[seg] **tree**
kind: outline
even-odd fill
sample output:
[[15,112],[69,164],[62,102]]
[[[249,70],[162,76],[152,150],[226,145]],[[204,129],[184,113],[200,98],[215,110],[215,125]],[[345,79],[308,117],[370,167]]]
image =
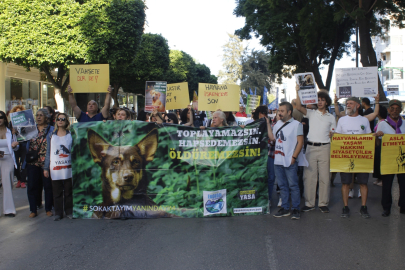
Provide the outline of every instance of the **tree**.
[[[387,29],[390,25],[390,18],[393,24],[402,28],[404,27],[405,13],[405,0],[398,0],[394,1],[390,0],[340,0],[335,2],[342,8],[336,15],[340,17],[348,15],[353,21],[357,21],[359,29],[359,35],[361,62],[363,67],[377,66],[377,59],[375,51],[373,47],[371,37],[380,34],[383,28]],[[380,79],[378,76],[380,100],[387,100],[384,93]]]
[[222,46],[224,54],[222,58],[224,71],[219,71],[218,78],[221,84],[238,84],[242,77],[242,55],[244,51],[244,48],[241,40],[238,36],[234,35],[228,33],[229,40],[226,44]]
[[252,89],[257,88],[257,95],[263,95],[264,87],[266,87],[269,91],[271,88],[271,83],[275,78],[275,76],[270,74],[269,68],[269,64],[270,56],[263,51],[252,50],[250,54],[244,54],[242,62],[242,69],[241,88],[246,89],[250,88]]
[[204,64],[196,64],[196,79],[198,83],[202,83],[217,84],[218,82],[218,80],[216,76],[211,74],[211,72],[209,68]]
[[[238,0],[234,13],[237,17],[246,17],[246,26],[234,32],[242,39],[250,39],[252,33],[261,40],[261,44],[266,47],[270,54],[269,68],[271,73],[277,74],[279,83],[283,77],[290,77],[293,73],[313,71],[318,88],[329,90],[335,61],[341,58],[344,53],[349,53],[350,43],[350,36],[353,30],[353,24],[348,15],[339,21],[334,21],[334,16],[339,8],[325,0],[303,1],[279,0]],[[322,64],[328,65],[328,74],[325,85],[319,71]]]
[[127,91],[139,94],[145,94],[145,81],[166,81],[166,72],[170,65],[170,51],[168,42],[161,34],[151,34],[147,33],[142,35],[142,39],[139,50],[135,57],[134,61],[129,68],[130,72],[128,83],[122,87]]
[[168,83],[188,82],[189,91],[189,95],[190,101],[194,91],[197,91],[198,87],[196,64],[193,58],[188,54],[182,51],[174,50],[170,50],[170,65],[168,70],[166,74],[166,79]]
[[[89,0],[85,1],[63,0],[2,0],[0,4],[0,59],[5,62],[12,62],[27,68],[38,68],[46,74],[48,79],[55,88],[55,98],[60,111],[65,110],[61,106],[62,97],[69,82],[69,64],[100,63],[110,63],[110,79],[115,88],[115,102],[118,89],[126,75],[127,67],[135,56],[138,49],[145,19],[145,6],[142,0]],[[58,76],[51,75],[56,68]]]

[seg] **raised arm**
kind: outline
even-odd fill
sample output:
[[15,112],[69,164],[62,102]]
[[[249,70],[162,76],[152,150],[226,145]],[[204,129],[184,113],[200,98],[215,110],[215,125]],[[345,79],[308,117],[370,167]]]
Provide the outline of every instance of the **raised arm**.
[[338,99],[336,94],[335,93],[334,102],[335,108],[334,106],[336,116],[339,118],[344,116],[346,115],[345,112],[340,112],[340,110],[338,100],[340,99]]
[[108,87],[108,93],[106,94],[106,98],[104,103],[104,107],[102,108],[101,112],[104,118],[108,118],[109,114],[110,104],[111,100],[111,96],[112,88],[110,84]]
[[274,135],[272,130],[270,121],[268,117],[266,117],[267,129],[268,134],[268,138],[272,141],[275,141]]
[[69,103],[74,113],[74,115],[77,119],[80,118],[81,112],[82,112],[80,108],[77,105],[76,101],[74,97],[73,91],[70,85],[68,85],[67,91],[69,95],[68,97]]
[[305,115],[307,114],[307,109],[301,105],[301,103],[300,98],[298,93],[299,89],[299,85],[297,83],[296,85],[296,109]]
[[377,94],[377,96],[375,98],[375,108],[374,112],[365,116],[370,122],[375,120],[374,119],[378,116],[379,110],[379,94]]

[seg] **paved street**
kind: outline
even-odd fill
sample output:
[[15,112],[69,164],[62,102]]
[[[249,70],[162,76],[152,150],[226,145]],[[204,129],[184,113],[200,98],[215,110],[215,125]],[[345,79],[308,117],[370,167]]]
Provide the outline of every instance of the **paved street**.
[[[361,204],[358,198],[351,199],[349,203],[352,213],[349,219],[340,218],[341,207],[340,182],[338,177],[336,186],[331,189],[331,213],[323,214],[318,210],[302,214],[300,220],[294,221],[288,217],[276,219],[271,215],[248,217],[185,219],[122,220],[72,220],[66,219],[56,222],[46,216],[44,210],[39,210],[39,216],[33,219],[28,218],[29,212],[26,194],[26,189],[14,189],[14,197],[18,215],[14,218],[0,217],[0,269],[405,269],[405,215],[400,215],[398,207],[394,206],[391,217],[385,218],[381,216],[380,198],[381,188],[372,184],[370,178],[368,207],[372,219],[362,219],[358,212]],[[271,207],[272,214],[279,209],[275,206]],[[396,201],[398,197],[397,183],[395,184]]]

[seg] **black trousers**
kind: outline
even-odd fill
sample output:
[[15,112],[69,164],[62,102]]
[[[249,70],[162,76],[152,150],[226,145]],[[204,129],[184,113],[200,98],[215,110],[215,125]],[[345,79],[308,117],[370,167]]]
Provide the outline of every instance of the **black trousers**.
[[16,151],[14,151],[15,159],[17,167],[18,168],[14,168],[14,173],[17,178],[17,180],[23,182],[27,182],[27,170],[25,169],[21,169],[21,166],[24,160],[25,160],[26,152],[26,142],[21,142],[20,145],[19,149]]
[[46,178],[43,174],[43,168],[33,165],[29,164],[27,166],[28,179],[27,186],[27,193],[30,207],[30,211],[37,214],[37,206],[42,203],[38,200],[42,200],[42,198],[38,198],[39,189],[42,193],[42,184],[45,191],[45,211],[52,211],[53,200],[52,187],[52,182],[50,177]]
[[68,215],[72,215],[73,211],[73,207],[72,186],[72,178],[68,178],[70,179],[62,180],[56,180],[52,181],[53,196],[54,200],[54,205],[55,215],[62,217],[64,212]]
[[[386,210],[390,211],[392,203],[392,188],[393,180],[395,175],[393,174],[391,175],[382,175],[382,198],[381,203],[384,210]],[[405,174],[397,174],[398,181],[399,185],[400,194],[399,199],[398,206],[404,209],[405,209]]]

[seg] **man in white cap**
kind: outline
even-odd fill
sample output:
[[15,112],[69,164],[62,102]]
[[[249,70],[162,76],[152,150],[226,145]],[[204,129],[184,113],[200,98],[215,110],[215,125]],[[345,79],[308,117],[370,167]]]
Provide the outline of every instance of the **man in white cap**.
[[[368,119],[364,117],[359,115],[358,110],[360,106],[360,100],[355,97],[351,97],[346,100],[346,116],[340,118],[337,125],[336,133],[343,134],[367,134],[372,133],[370,127]],[[369,218],[370,216],[367,209],[366,202],[367,202],[368,188],[367,186],[369,175],[368,173],[357,173],[357,181],[360,185],[361,197],[362,205],[360,209],[360,213],[363,218]],[[350,214],[350,210],[348,206],[349,192],[349,187],[352,181],[352,173],[340,173],[342,186],[342,196],[344,205],[341,216],[343,218],[347,218]]]

